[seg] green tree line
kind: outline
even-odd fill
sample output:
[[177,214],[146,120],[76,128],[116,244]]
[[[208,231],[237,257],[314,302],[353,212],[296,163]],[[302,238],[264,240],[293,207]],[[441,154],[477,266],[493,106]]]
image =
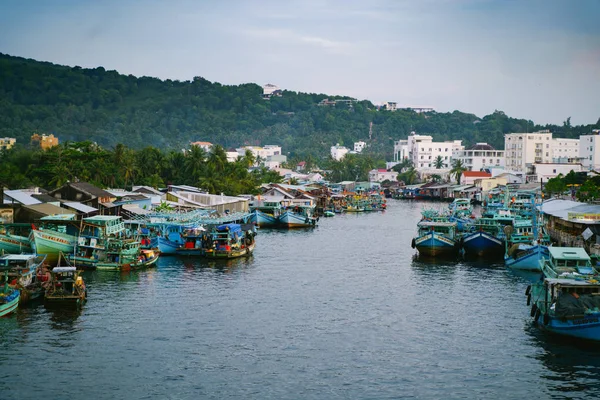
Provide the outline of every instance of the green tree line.
[[99,67],[91,69],[64,66],[0,54],[0,136],[16,137],[19,143],[27,144],[32,133],[53,133],[63,141],[91,141],[110,149],[121,143],[137,150],[149,145],[163,149],[182,149],[191,141],[201,140],[219,144],[226,148],[244,145],[278,144],[292,157],[303,159],[311,156],[321,159],[326,158],[330,146],[336,143],[350,145],[355,141],[368,138],[370,122],[373,126],[369,147],[374,152],[390,160],[394,140],[405,138],[412,131],[432,135],[435,140],[463,139],[466,145],[486,141],[497,148],[503,148],[505,133],[549,129],[560,137],[577,137],[600,127],[600,119],[596,124],[572,126],[568,117],[562,125],[538,125],[529,120],[512,118],[499,111],[483,117],[457,111],[446,113],[433,112],[422,114],[406,109],[394,111],[377,110],[370,101],[358,101],[352,105],[318,106],[320,100],[342,98],[341,96],[283,91],[283,96],[262,100],[262,88],[257,84],[224,85],[198,77],[185,81],[125,75]]
[[250,151],[234,162],[228,162],[224,148],[216,144],[209,153],[197,146],[192,146],[188,151],[174,150],[163,150],[150,145],[136,150],[119,143],[113,149],[106,149],[90,141],[83,142],[67,142],[51,148],[45,151],[29,149],[19,146],[4,152],[0,155],[0,185],[12,189],[35,186],[51,189],[58,187],[69,181],[87,181],[100,187],[129,188],[134,185],[146,185],[158,188],[170,184],[184,184],[197,186],[211,193],[233,195],[258,193],[258,186],[263,183],[282,181],[280,175],[263,167],[252,168],[256,160]]

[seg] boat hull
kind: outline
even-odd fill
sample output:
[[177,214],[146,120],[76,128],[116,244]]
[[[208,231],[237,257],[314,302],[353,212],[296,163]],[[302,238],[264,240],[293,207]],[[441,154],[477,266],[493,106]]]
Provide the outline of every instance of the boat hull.
[[462,244],[466,255],[471,256],[476,256],[480,257],[487,256],[501,256],[505,249],[504,241],[486,232],[479,231],[473,233],[467,234],[463,237]]
[[286,211],[279,217],[280,225],[287,228],[304,228],[315,227],[316,223],[316,219],[304,216],[305,215],[297,214],[292,212]]
[[32,232],[35,250],[36,254],[47,254],[46,262],[54,266],[58,261],[60,253],[67,254],[73,253],[77,242],[77,237],[71,235],[48,231],[33,230]]
[[263,212],[259,210],[255,210],[252,217],[253,222],[255,222],[258,227],[263,228],[276,228],[279,224],[279,220],[276,216]]
[[165,255],[173,255],[177,254],[177,250],[183,245],[180,243],[174,242],[169,240],[164,237],[158,237],[157,243],[160,254]]
[[549,252],[546,246],[537,245],[533,247],[526,252],[516,257],[505,255],[505,262],[506,266],[512,269],[530,271],[541,271],[541,260],[549,258]]
[[455,255],[458,251],[458,247],[456,241],[436,232],[431,232],[415,238],[415,245],[420,255],[428,256],[432,256]]
[[233,259],[252,255],[255,245],[254,243],[242,249],[233,249],[229,251],[220,250],[212,249],[206,250],[203,256],[207,258],[220,259]]
[[572,319],[561,319],[551,316],[539,315],[536,321],[539,327],[542,329],[552,333],[582,339],[600,341],[600,314],[591,314],[582,318]]
[[11,254],[32,253],[33,251],[30,243],[29,238],[20,236],[12,235],[0,235],[0,254],[3,250],[6,253]]
[[19,304],[20,298],[20,294],[19,294],[12,300],[6,303],[0,304],[0,317],[2,317],[10,314],[16,310]]

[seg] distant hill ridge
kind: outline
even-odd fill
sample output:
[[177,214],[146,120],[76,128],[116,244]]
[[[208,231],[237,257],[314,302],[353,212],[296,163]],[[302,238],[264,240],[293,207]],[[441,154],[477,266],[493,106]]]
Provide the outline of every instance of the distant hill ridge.
[[177,81],[121,74],[100,67],[93,69],[64,66],[7,55],[0,53],[0,136],[16,137],[19,143],[27,143],[32,132],[53,133],[63,141],[92,140],[107,148],[122,143],[135,149],[150,145],[163,148],[183,148],[191,141],[203,140],[221,144],[226,148],[249,144],[280,144],[285,151],[300,157],[305,155],[326,156],[330,146],[339,143],[351,146],[353,142],[368,137],[369,123],[373,121],[373,134],[370,151],[390,156],[394,140],[405,138],[412,131],[433,136],[435,140],[463,139],[467,145],[482,141],[502,149],[504,133],[549,129],[560,137],[577,137],[600,127],[600,120],[594,125],[571,126],[568,120],[563,126],[535,125],[532,121],[511,118],[499,111],[481,118],[464,112],[418,114],[411,110],[377,111],[370,101],[359,101],[351,108],[340,102],[335,107],[316,105],[324,99],[344,98],[340,96],[283,91],[283,96],[263,100],[261,86],[251,83],[234,86],[215,83],[197,76],[192,81]]

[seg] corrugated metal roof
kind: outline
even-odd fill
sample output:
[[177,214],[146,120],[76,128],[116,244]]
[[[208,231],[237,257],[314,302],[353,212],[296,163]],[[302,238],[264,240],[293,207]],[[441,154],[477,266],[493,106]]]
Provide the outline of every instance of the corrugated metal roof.
[[78,202],[65,202],[64,205],[70,208],[72,208],[83,213],[89,213],[94,212],[99,210],[95,208]]
[[72,211],[61,207],[59,207],[49,203],[45,203],[39,204],[28,205],[24,207],[40,214],[47,215],[45,216],[68,214],[73,215],[76,213]]
[[9,197],[15,201],[24,205],[28,205],[41,204],[42,202],[32,197],[31,193],[26,192],[19,190],[5,190],[4,195]]

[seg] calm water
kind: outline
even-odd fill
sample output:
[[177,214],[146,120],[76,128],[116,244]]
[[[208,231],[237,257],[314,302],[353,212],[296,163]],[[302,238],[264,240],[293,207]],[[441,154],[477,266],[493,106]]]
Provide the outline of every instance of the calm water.
[[544,334],[531,325],[524,294],[528,279],[485,261],[477,263],[427,263],[414,260],[410,244],[422,204],[392,201],[386,213],[338,216],[321,220],[318,228],[311,231],[261,231],[253,258],[231,262],[189,261],[163,257],[156,269],[128,274],[98,273],[86,275],[90,299],[80,313],[48,312],[42,305],[20,310],[16,315],[0,320],[0,399],[126,398],[131,399],[311,399],[462,398],[589,398],[600,395],[600,345],[573,343]]

